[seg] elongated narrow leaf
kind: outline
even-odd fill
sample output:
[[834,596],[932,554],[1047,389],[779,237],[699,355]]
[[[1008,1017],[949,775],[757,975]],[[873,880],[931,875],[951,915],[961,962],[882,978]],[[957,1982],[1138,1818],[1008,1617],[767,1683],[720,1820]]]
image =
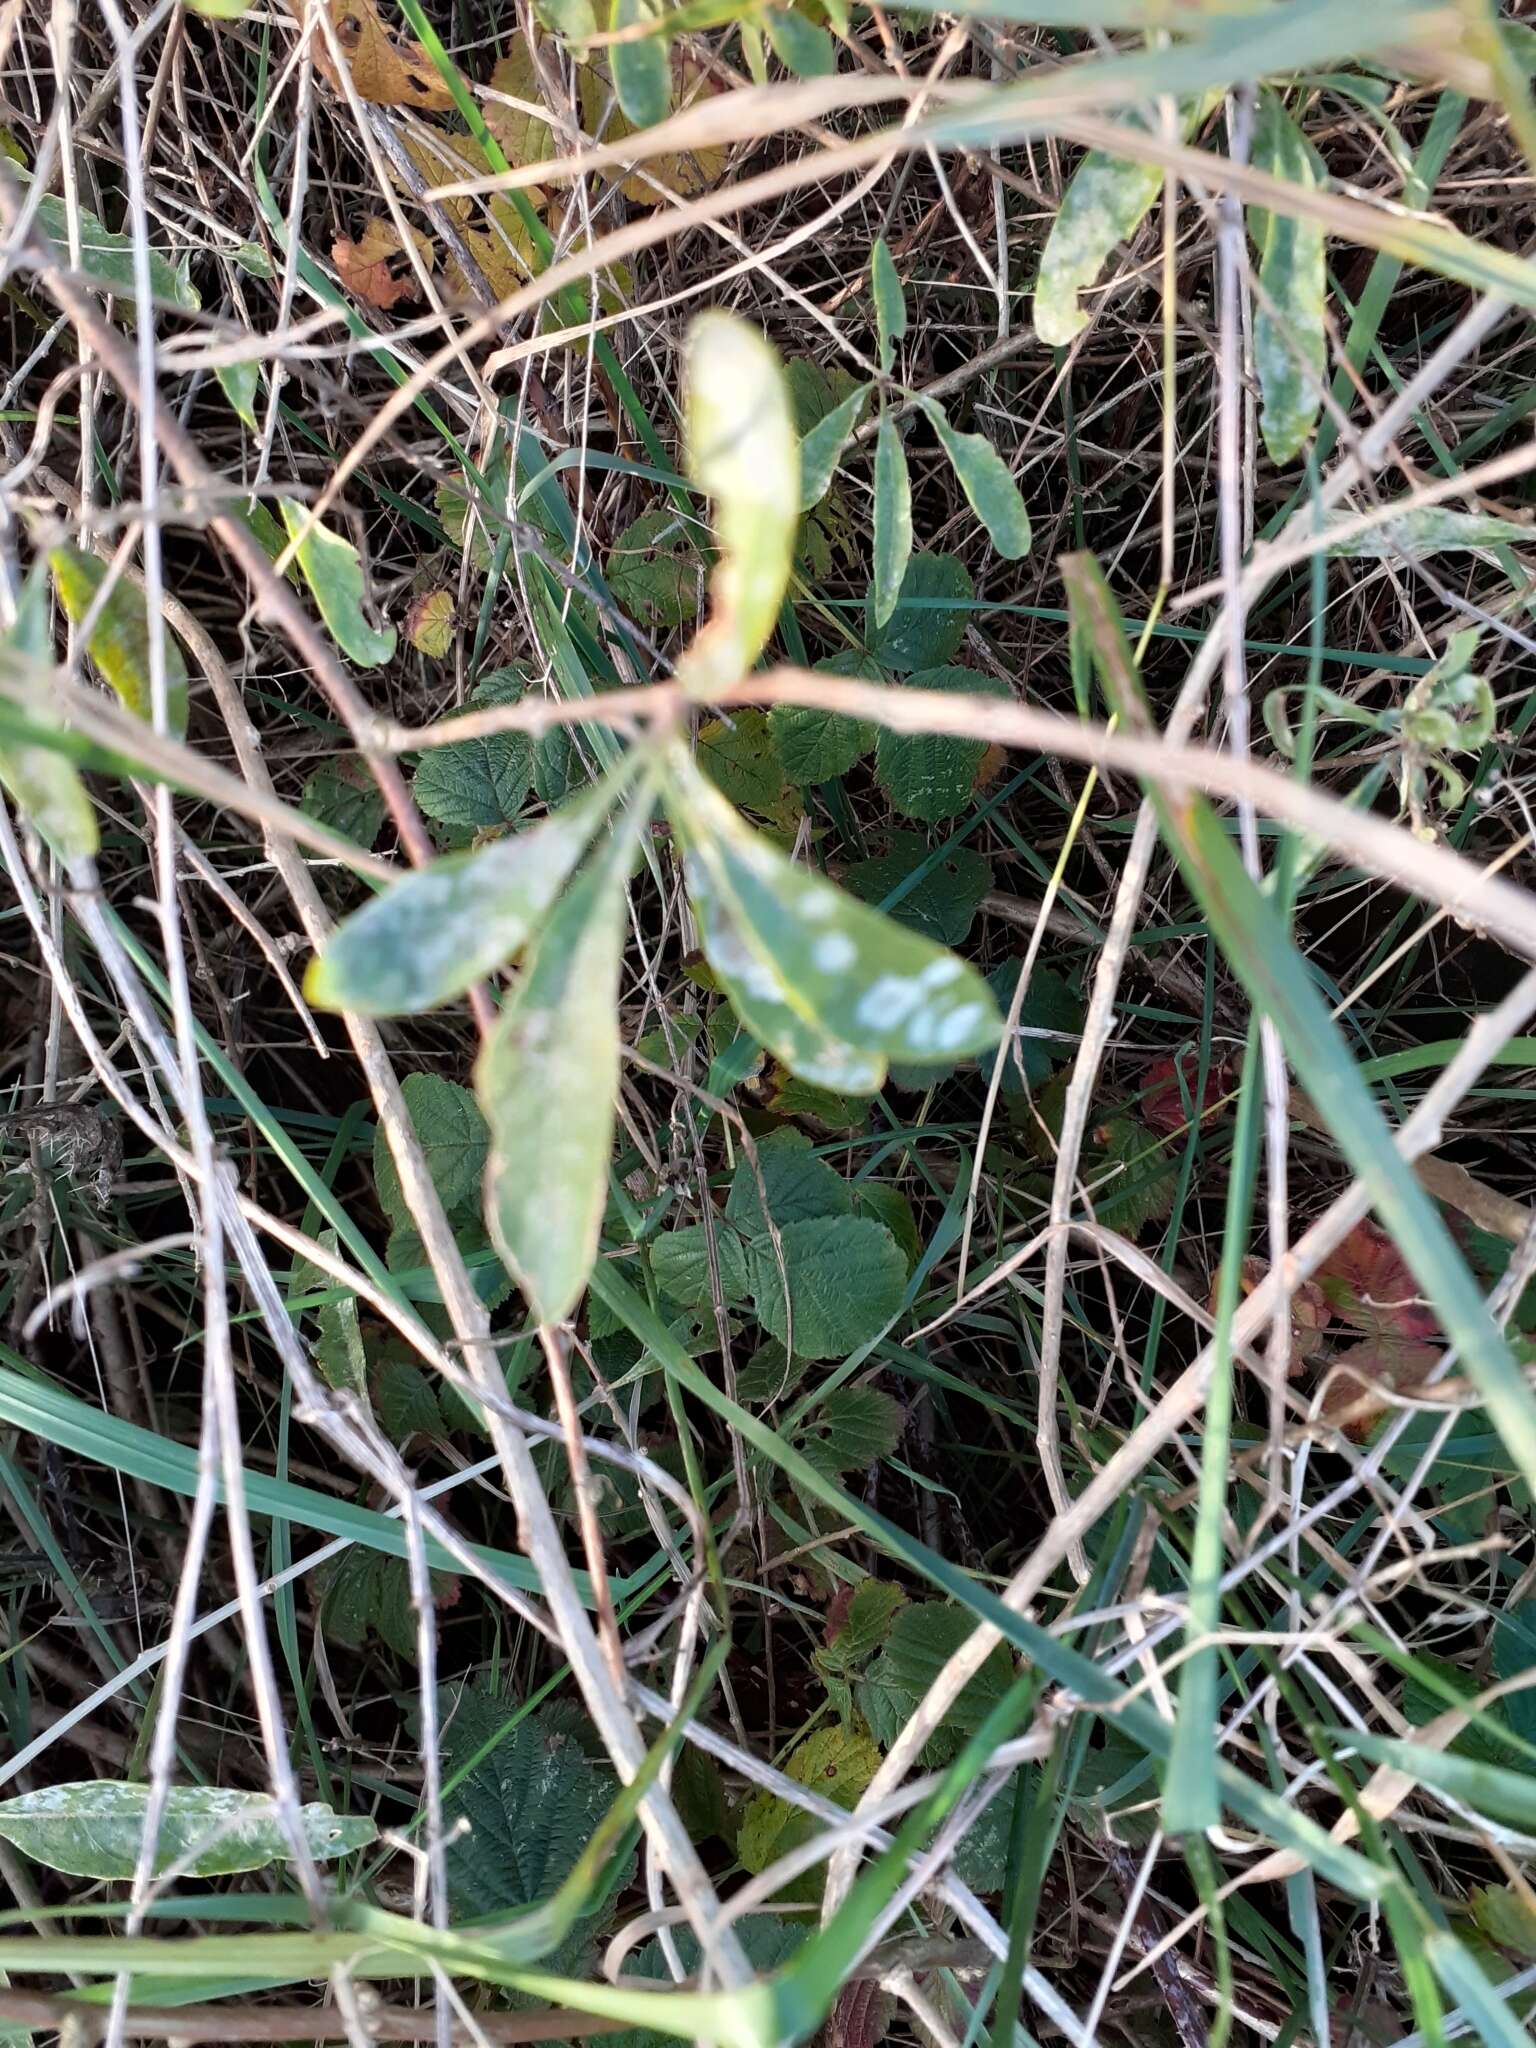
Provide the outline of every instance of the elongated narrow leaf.
[[876,445],[872,601],[874,626],[882,629],[895,610],[912,547],[913,536],[910,479],[903,445],[897,428],[887,415],[881,417]]
[[710,583],[711,617],[678,667],[679,678],[692,695],[711,695],[747,674],[773,632],[790,575],[801,496],[800,457],[788,384],[776,352],[756,329],[724,312],[710,312],[692,323],[687,349],[687,441],[689,475],[714,499],[720,558]]
[[[96,1780],[52,1786],[0,1803],[0,1834],[35,1862],[69,1875],[122,1880],[133,1877],[149,1803],[149,1788],[143,1784]],[[170,1791],[157,1843],[156,1870],[184,1864],[189,1875],[214,1876],[250,1871],[290,1859],[290,1846],[272,1798],[266,1794],[208,1787],[175,1787]],[[299,1809],[304,1838],[313,1856],[324,1861],[367,1846],[376,1838],[375,1824],[366,1818],[338,1815],[328,1806],[315,1802]]]
[[486,1180],[486,1215],[493,1242],[541,1323],[557,1322],[570,1314],[580,1299],[596,1256],[606,1202],[619,1070],[618,996],[624,933],[624,847],[615,844],[584,870],[547,922],[517,990],[476,1063],[476,1090],[493,1138]]
[[[152,715],[149,617],[143,591],[120,574],[99,609],[85,645],[91,663],[127,708],[148,722]],[[48,558],[59,600],[72,622],[79,626],[89,615],[107,578],[107,567],[92,555],[69,545],[51,548]],[[179,737],[186,733],[188,689],[187,672],[180,645],[168,627],[161,628],[170,731]]]
[[[668,40],[660,35],[609,45],[608,53],[619,104],[626,119],[638,129],[654,126],[666,118],[670,108],[672,82]],[[616,30],[654,19],[658,11],[648,0],[613,0],[611,27]]]
[[337,646],[359,667],[370,668],[390,659],[397,642],[394,628],[376,629],[369,624],[363,609],[364,580],[357,548],[319,522],[310,523],[307,509],[292,500],[280,499],[280,509],[290,540],[303,533],[293,557]]
[[1500,1988],[1490,1981],[1472,1950],[1447,1929],[1433,1928],[1424,1935],[1424,1950],[1436,1975],[1473,2024],[1475,2035],[1487,2048],[1528,2048],[1530,2035],[1525,2017],[1518,2016]]
[[800,506],[802,511],[808,511],[822,500],[830,486],[842,453],[858,425],[872,388],[866,384],[859,387],[818,421],[804,436],[800,450],[801,479]]
[[987,530],[996,551],[1006,559],[1017,559],[1028,553],[1031,543],[1031,525],[1023,498],[1009,468],[992,444],[982,434],[958,432],[950,423],[942,404],[929,400],[924,408],[971,506]]
[[[1396,1148],[1380,1111],[1272,901],[1250,879],[1223,823],[1206,800],[1188,792],[1170,800],[1155,784],[1149,787],[1164,836],[1207,915],[1212,931],[1260,1012],[1273,1018],[1296,1072],[1430,1302],[1526,1484],[1536,1486],[1536,1399],[1435,1205]],[[1112,596],[1092,556],[1063,557],[1062,569],[1074,615],[1086,633],[1109,701],[1124,723],[1146,730],[1149,720],[1144,697]]]
[[[1410,559],[1451,552],[1486,552],[1505,544],[1531,545],[1536,539],[1536,529],[1495,515],[1470,512],[1442,506],[1410,506],[1362,532],[1344,535],[1329,545],[1328,554],[1335,558],[1389,559],[1401,556]],[[1357,515],[1340,510],[1325,525],[1344,525]]]
[[891,253],[883,237],[877,237],[871,253],[871,285],[876,317],[880,364],[883,373],[889,375],[893,367],[896,342],[905,336],[907,324],[904,290]]
[[466,855],[447,857],[404,877],[341,925],[305,975],[305,994],[317,1007],[377,1016],[411,1014],[448,1002],[516,956],[538,930],[615,799],[614,785],[606,783],[586,792],[539,826]]
[[[686,843],[688,875],[707,955],[726,984],[744,1022],[798,1073],[846,1092],[867,1093],[880,1084],[887,1059],[956,1058],[994,1045],[1002,1029],[997,1003],[984,979],[958,958],[857,901],[820,875],[795,865],[748,825],[700,775],[685,755],[676,757],[673,780],[676,818]],[[784,1019],[812,1029],[854,1053],[853,1072],[830,1081],[798,1064],[805,1045]]]
[[[1129,161],[1097,148],[1085,154],[1064,193],[1043,254],[1034,297],[1034,326],[1041,340],[1052,346],[1066,346],[1088,323],[1090,315],[1079,303],[1079,294],[1096,280],[1117,245],[1133,236],[1163,187],[1163,170],[1157,165]],[[1204,113],[1207,101],[1183,109],[1182,133],[1186,140]],[[1131,115],[1128,122],[1142,127],[1140,117]]]
[[[1278,464],[1290,463],[1305,445],[1318,416],[1328,359],[1324,315],[1327,286],[1323,231],[1315,223],[1279,213],[1253,209],[1248,220],[1260,258],[1258,299],[1254,311],[1253,344],[1262,400],[1260,424],[1270,457]],[[1326,168],[1272,91],[1262,97],[1254,153],[1257,166],[1299,187],[1317,187],[1326,181]]]
[[1536,1829],[1536,1780],[1529,1771],[1511,1769],[1481,1759],[1401,1739],[1351,1731],[1334,1730],[1334,1741],[1351,1746],[1373,1762],[1400,1770],[1420,1785],[1529,1832]]

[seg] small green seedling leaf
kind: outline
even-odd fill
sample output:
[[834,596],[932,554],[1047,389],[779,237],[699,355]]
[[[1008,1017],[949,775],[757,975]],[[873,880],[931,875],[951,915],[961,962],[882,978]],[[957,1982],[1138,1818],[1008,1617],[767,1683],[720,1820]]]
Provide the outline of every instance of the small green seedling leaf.
[[[95,1780],[55,1785],[0,1803],[0,1834],[34,1862],[68,1875],[108,1880],[128,1880],[134,1875],[149,1804],[148,1785]],[[155,1871],[177,1866],[188,1875],[206,1877],[253,1871],[290,1858],[292,1851],[274,1800],[267,1794],[208,1787],[173,1787],[169,1793],[157,1841]],[[312,1856],[323,1861],[369,1846],[377,1834],[372,1820],[336,1814],[329,1806],[313,1802],[299,1809],[303,1835]]]
[[[1132,162],[1095,148],[1086,153],[1066,189],[1046,243],[1034,295],[1034,326],[1039,339],[1051,346],[1066,346],[1088,325],[1090,314],[1079,304],[1079,294],[1096,280],[1116,246],[1133,236],[1163,187],[1163,170],[1155,164]],[[1185,111],[1183,130],[1186,140],[1203,115],[1207,101]]]
[[[974,1054],[997,1042],[1001,1019],[991,990],[973,968],[857,901],[821,876],[794,864],[740,818],[679,751],[673,758],[670,797],[686,849],[688,874],[706,955],[725,984],[743,1022],[796,1072],[820,1085],[855,1094],[872,1093],[883,1078],[887,1060]],[[788,1018],[833,1042],[844,1054],[830,1074],[819,1059],[806,1071],[806,1040],[783,1020]]]
[[866,384],[858,387],[818,421],[802,438],[800,450],[801,476],[800,506],[802,511],[808,511],[820,502],[829,489],[843,450],[859,424],[872,387]]
[[690,328],[687,351],[687,437],[689,474],[716,502],[715,520],[720,558],[710,582],[711,616],[678,666],[678,677],[689,694],[708,697],[737,682],[750,670],[774,630],[791,571],[800,504],[800,461],[788,387],[777,354],[759,332],[731,315],[716,311],[701,316]]
[[583,871],[545,924],[522,978],[476,1063],[476,1090],[491,1131],[491,1154],[486,1177],[486,1216],[493,1243],[542,1324],[559,1322],[577,1307],[596,1256],[606,1202],[619,1070],[618,995],[625,929],[623,879],[633,841],[624,828]]
[[792,6],[771,8],[759,18],[775,53],[787,69],[799,78],[806,79],[833,74],[837,67],[836,45],[827,30],[809,19]]
[[[1260,257],[1259,294],[1254,312],[1253,347],[1262,398],[1260,424],[1270,458],[1280,465],[1292,461],[1306,444],[1318,417],[1327,365],[1325,314],[1327,284],[1323,230],[1316,223],[1276,212],[1251,208],[1248,223]],[[1259,168],[1300,188],[1315,189],[1326,182],[1326,166],[1289,117],[1276,93],[1263,93],[1254,145],[1254,159]]]
[[996,551],[1006,559],[1017,559],[1027,554],[1031,545],[1031,522],[1021,494],[1006,463],[987,439],[981,434],[959,432],[951,425],[944,407],[931,399],[923,406],[973,510],[985,527]]
[[888,375],[892,372],[895,356],[895,344],[906,335],[907,320],[904,290],[889,248],[883,237],[877,237],[871,252],[871,285],[876,318],[881,372]]
[[[73,624],[79,625],[96,609],[85,647],[92,665],[130,711],[148,723],[152,716],[149,616],[143,591],[120,574],[98,609],[98,598],[107,578],[108,568],[91,554],[63,544],[50,550],[48,558],[58,598]],[[167,626],[162,631],[169,726],[177,737],[185,736],[189,681],[181,646]]]
[[542,824],[467,855],[450,856],[405,876],[342,924],[304,977],[307,997],[316,1007],[376,1016],[409,1014],[443,1005],[516,956],[538,929],[617,796],[615,785],[606,782],[582,794]]
[[910,480],[904,448],[898,428],[888,415],[881,415],[877,436],[874,478],[874,514],[872,608],[876,628],[885,627],[896,607],[912,550],[913,534]]
[[[637,130],[653,126],[664,120],[670,109],[672,82],[668,39],[658,34],[636,40],[616,42],[607,48],[620,109]],[[611,27],[616,31],[655,19],[657,11],[649,0],[612,0]]]
[[389,660],[394,651],[397,637],[393,628],[376,629],[369,624],[363,609],[364,581],[359,553],[352,544],[317,521],[312,522],[307,508],[289,499],[279,499],[279,507],[291,542],[297,541],[293,557],[337,646],[359,667],[370,668]]

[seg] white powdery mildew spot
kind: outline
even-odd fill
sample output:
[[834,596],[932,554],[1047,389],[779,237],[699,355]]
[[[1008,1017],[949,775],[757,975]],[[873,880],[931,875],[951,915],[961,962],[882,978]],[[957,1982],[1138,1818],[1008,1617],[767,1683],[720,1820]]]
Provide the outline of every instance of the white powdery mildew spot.
[[923,969],[919,977],[919,983],[925,990],[933,990],[946,986],[961,976],[964,971],[963,963],[952,954],[943,954]]
[[952,1009],[925,1007],[912,1017],[905,1034],[908,1047],[916,1054],[924,1055],[955,1050],[964,1043],[980,1022],[985,1013],[982,1003],[971,1001]]
[[829,932],[819,937],[811,948],[814,965],[824,972],[835,973],[853,965],[857,958],[857,948],[853,940],[842,932]]
[[801,916],[808,922],[819,923],[827,922],[837,914],[840,906],[840,899],[837,891],[819,884],[813,884],[803,889],[799,906]]
[[879,977],[869,985],[860,999],[854,1014],[858,1023],[873,1032],[892,1031],[902,1024],[922,998],[924,992],[918,978],[886,974]]

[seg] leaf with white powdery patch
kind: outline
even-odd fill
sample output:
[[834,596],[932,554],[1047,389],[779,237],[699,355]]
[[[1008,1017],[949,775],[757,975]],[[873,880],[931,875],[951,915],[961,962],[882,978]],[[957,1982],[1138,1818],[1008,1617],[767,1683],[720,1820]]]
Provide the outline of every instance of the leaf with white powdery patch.
[[[1290,463],[1306,443],[1318,416],[1328,359],[1324,318],[1327,285],[1323,230],[1318,225],[1289,215],[1255,208],[1249,211],[1249,228],[1260,255],[1259,286],[1253,317],[1253,349],[1263,402],[1259,421],[1269,455],[1278,464]],[[1255,137],[1254,160],[1257,167],[1301,189],[1314,189],[1326,182],[1326,167],[1272,92],[1263,93]]]
[[[814,872],[796,866],[741,819],[680,755],[674,765],[673,793],[706,954],[724,981],[744,1023],[802,1077],[853,1093],[871,1093],[884,1075],[886,1060],[976,1053],[997,1040],[1001,1025],[996,1003],[983,978],[958,958],[888,920]],[[838,1072],[808,1071],[801,1063],[805,1041],[780,1023],[785,1017],[804,1023],[854,1054]]]
[[619,1070],[618,994],[625,930],[623,880],[631,846],[626,834],[603,851],[578,878],[547,922],[518,987],[476,1062],[476,1089],[491,1130],[492,1148],[486,1183],[487,1222],[498,1251],[542,1324],[568,1317],[581,1298],[597,1252],[606,1202]]
[[540,825],[467,855],[447,857],[401,878],[375,900],[345,920],[304,976],[307,999],[318,1007],[375,1016],[411,1014],[445,1003],[516,955],[539,928],[613,802],[616,791],[606,783],[584,793]]
[[876,627],[885,627],[896,607],[912,549],[913,534],[910,477],[900,433],[888,415],[882,415],[878,428],[874,477],[874,508],[872,610]]
[[[133,1877],[149,1805],[148,1785],[94,1780],[43,1788],[0,1803],[0,1835],[34,1862],[69,1875],[121,1881]],[[174,1786],[168,1795],[158,1836],[154,1869],[159,1872],[179,1864],[187,1876],[239,1874],[291,1859],[292,1850],[274,1799],[267,1794],[210,1787]],[[302,1833],[312,1856],[324,1861],[370,1845],[377,1831],[366,1818],[340,1815],[327,1806],[315,1802],[299,1808]]]

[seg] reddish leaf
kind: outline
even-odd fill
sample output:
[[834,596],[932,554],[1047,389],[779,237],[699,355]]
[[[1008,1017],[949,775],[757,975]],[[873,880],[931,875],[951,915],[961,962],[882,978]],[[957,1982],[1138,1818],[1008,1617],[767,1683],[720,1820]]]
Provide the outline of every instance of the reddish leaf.
[[[1300,1283],[1290,1297],[1291,1348],[1290,1352],[1292,1373],[1303,1362],[1314,1358],[1321,1348],[1333,1314],[1327,1299],[1315,1280],[1309,1279]],[[1262,1258],[1250,1256],[1241,1260],[1240,1289],[1245,1297],[1252,1294],[1271,1269]],[[1218,1283],[1213,1283],[1210,1304],[1214,1315]]]
[[894,2001],[875,1980],[862,1980],[848,1984],[838,1996],[828,2023],[827,2040],[830,2048],[875,2048],[885,2037],[893,2017]]
[[1317,1270],[1316,1279],[1337,1317],[1368,1337],[1430,1340],[1440,1335],[1436,1315],[1420,1295],[1407,1264],[1389,1236],[1373,1220],[1362,1220]]
[[1423,1385],[1443,1354],[1439,1345],[1403,1336],[1379,1335],[1336,1355],[1329,1365],[1321,1412],[1325,1420],[1337,1422],[1352,1440],[1364,1440],[1379,1415],[1391,1405],[1387,1395],[1411,1393]]
[[[1198,1054],[1194,1048],[1185,1048],[1178,1056],[1166,1056],[1151,1063],[1145,1073],[1139,1111],[1143,1123],[1163,1136],[1186,1127],[1190,1120],[1190,1106],[1194,1105],[1199,1068]],[[1232,1062],[1216,1058],[1209,1066],[1201,1109],[1202,1119],[1213,1112],[1231,1090],[1235,1078]]]
[[378,216],[367,220],[361,237],[355,241],[341,236],[333,242],[331,254],[344,288],[378,308],[387,311],[400,300],[417,297],[419,290],[417,277],[405,257],[398,235],[390,222]]

